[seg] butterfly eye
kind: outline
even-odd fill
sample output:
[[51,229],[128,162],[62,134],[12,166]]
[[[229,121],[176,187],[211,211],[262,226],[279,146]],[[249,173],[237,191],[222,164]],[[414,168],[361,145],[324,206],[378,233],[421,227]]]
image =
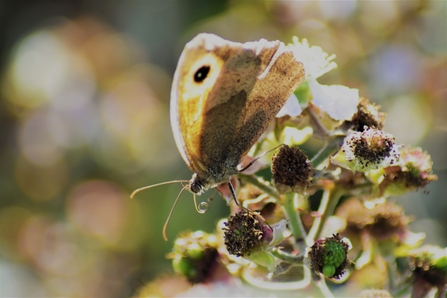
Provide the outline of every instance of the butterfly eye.
[[194,75],[194,81],[197,83],[199,83],[203,81],[207,76],[210,70],[210,66],[202,66],[202,67],[198,69]]

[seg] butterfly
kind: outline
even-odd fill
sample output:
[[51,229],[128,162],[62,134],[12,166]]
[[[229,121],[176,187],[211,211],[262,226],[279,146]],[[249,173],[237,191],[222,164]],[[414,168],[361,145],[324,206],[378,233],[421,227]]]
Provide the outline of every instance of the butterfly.
[[[187,182],[184,188],[198,195],[223,183],[227,183],[236,202],[235,192],[230,181],[231,177],[245,169],[240,166],[242,160],[267,128],[294,91],[305,78],[305,71],[302,63],[298,61],[292,50],[279,41],[268,41],[264,39],[253,42],[239,43],[226,40],[214,34],[201,33],[187,43],[179,59],[172,83],[170,107],[170,119],[175,142],[183,159],[193,174],[190,180],[179,180],[167,182]],[[143,189],[161,185],[158,184],[136,190],[132,195]]]

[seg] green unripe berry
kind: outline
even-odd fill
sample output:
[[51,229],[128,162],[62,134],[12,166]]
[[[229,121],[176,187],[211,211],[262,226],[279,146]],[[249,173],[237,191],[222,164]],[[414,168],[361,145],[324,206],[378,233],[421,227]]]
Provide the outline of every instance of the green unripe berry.
[[325,249],[325,254],[323,258],[323,261],[324,265],[332,265],[336,268],[340,266],[344,261],[346,256],[346,253],[344,248],[343,245],[338,242],[332,241],[327,241],[325,244],[324,251]]
[[326,276],[330,278],[331,277],[335,274],[336,270],[336,267],[333,265],[324,265],[322,269],[323,272],[322,273]]
[[339,279],[344,273],[347,268],[352,263],[347,258],[347,253],[350,245],[340,238],[339,234],[333,234],[333,236],[317,240],[311,248],[308,254],[311,262],[311,266],[315,271],[317,273],[322,273],[325,277],[333,279]]

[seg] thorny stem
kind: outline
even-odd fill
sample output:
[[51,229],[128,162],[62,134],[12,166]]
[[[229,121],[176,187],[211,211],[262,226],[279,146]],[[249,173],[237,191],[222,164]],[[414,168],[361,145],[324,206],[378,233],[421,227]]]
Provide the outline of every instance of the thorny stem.
[[283,195],[282,206],[287,218],[288,218],[288,223],[292,232],[293,236],[295,240],[293,244],[294,248],[298,250],[300,254],[303,254],[305,250],[305,245],[304,241],[306,238],[306,233],[298,211],[297,210],[295,204],[296,198],[298,198],[299,194],[293,192],[289,192]]
[[339,200],[343,193],[342,189],[336,187],[331,190],[325,190],[318,211],[319,216],[314,219],[313,223],[306,240],[307,243],[312,243],[320,237],[320,234],[324,224],[328,218],[328,217],[332,215]]
[[264,192],[277,199],[279,199],[279,196],[275,189],[268,184],[259,177],[258,177],[254,175],[245,175],[241,174],[239,176],[241,180],[246,182],[255,186]]

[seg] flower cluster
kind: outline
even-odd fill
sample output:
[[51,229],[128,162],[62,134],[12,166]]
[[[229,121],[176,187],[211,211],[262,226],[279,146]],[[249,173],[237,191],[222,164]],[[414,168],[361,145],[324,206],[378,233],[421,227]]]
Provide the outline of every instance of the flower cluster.
[[[404,214],[404,209],[392,200],[391,195],[399,195],[425,187],[438,178],[432,172],[432,162],[428,153],[419,148],[397,144],[394,136],[383,130],[386,116],[379,106],[360,96],[358,90],[338,85],[320,85],[317,80],[323,74],[335,68],[334,55],[327,55],[321,48],[309,45],[307,41],[295,38],[289,46],[303,62],[306,72],[306,80],[293,94],[275,122],[250,151],[250,160],[262,153],[261,163],[234,179],[239,205],[232,206],[232,214],[216,232],[222,239],[213,240],[209,235],[183,234],[177,239],[172,256],[175,271],[181,273],[192,283],[208,282],[217,261],[234,276],[257,288],[277,290],[282,288],[306,291],[313,282],[322,292],[321,296],[331,295],[331,283],[358,283],[350,297],[389,297],[401,289],[396,285],[406,283],[412,287],[414,297],[423,297],[427,291],[436,288],[440,294],[445,290],[447,266],[446,250],[441,248],[416,250],[425,235],[412,233],[408,225],[413,218]],[[376,279],[369,272],[380,272],[381,283],[363,282],[364,278]],[[412,282],[405,278],[404,266],[412,269]],[[263,154],[267,149],[275,153]]]

